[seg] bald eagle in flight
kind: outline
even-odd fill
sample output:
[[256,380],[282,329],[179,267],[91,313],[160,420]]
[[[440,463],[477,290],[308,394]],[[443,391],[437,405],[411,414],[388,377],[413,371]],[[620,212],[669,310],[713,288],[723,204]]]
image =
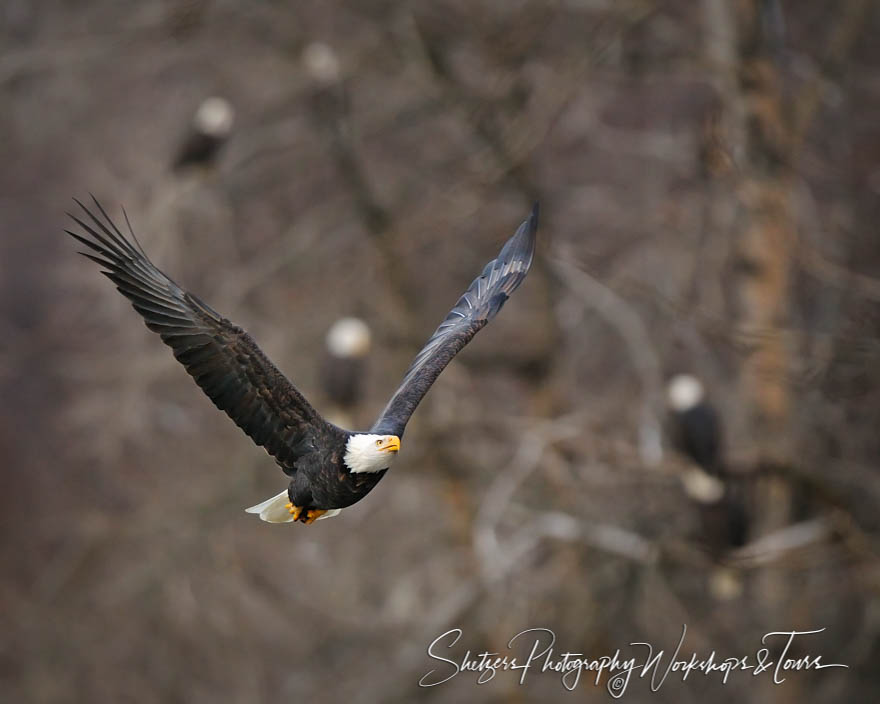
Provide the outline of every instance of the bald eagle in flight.
[[533,259],[538,221],[538,204],[493,260],[489,262],[461,297],[412,362],[402,382],[368,433],[349,431],[327,422],[266,356],[248,334],[163,273],[147,257],[125,216],[130,239],[122,233],[93,196],[94,211],[75,199],[85,217],[68,214],[83,232],[65,231],[93,251],[80,253],[98,263],[151,329],[171,348],[176,358],[217,407],[225,412],[250,438],[272,456],[290,480],[287,490],[246,510],[269,522],[302,522],[307,524],[335,515],[368,494],[389,469],[399,451],[406,424],[433,382],[456,354],[492,319],[525,277]]

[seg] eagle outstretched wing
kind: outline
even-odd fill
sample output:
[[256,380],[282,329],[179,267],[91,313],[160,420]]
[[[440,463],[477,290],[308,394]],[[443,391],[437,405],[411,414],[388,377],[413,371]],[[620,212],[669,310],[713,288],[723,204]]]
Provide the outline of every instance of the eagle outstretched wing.
[[158,334],[214,404],[223,411],[258,445],[264,447],[284,469],[292,469],[295,460],[310,449],[310,440],[317,434],[334,434],[343,432],[327,423],[265,355],[247,333],[220,315],[194,295],[184,290],[152,264],[140,246],[126,217],[131,240],[124,236],[93,197],[94,204],[103,220],[76,199],[90,222],[69,214],[88,236],[66,231],[96,253],[80,252],[105,268],[103,272],[131,302],[135,310],[143,317],[148,328]]
[[497,258],[487,264],[480,275],[472,283],[414,359],[401,384],[373,426],[372,432],[402,436],[409,418],[434,381],[451,360],[498,312],[511,294],[526,276],[534,255],[538,222],[538,205],[536,202],[529,216],[505,244]]

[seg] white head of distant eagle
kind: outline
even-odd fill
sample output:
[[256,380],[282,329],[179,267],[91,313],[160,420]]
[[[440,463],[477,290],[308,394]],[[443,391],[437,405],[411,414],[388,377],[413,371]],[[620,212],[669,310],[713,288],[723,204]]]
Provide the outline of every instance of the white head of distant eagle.
[[704,400],[705,392],[703,385],[696,377],[688,374],[679,374],[672,378],[667,387],[667,400],[670,408],[674,411],[680,413],[686,412],[697,406]]
[[347,440],[344,462],[352,473],[367,472],[376,472],[387,469],[390,467],[400,448],[400,439],[397,435],[355,434]]

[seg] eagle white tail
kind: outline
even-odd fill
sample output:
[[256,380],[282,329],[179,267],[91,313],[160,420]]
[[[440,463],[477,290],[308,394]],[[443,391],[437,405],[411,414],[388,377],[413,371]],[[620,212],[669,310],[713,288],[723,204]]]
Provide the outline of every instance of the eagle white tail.
[[[258,514],[261,520],[271,523],[283,523],[292,522],[293,518],[287,509],[287,505],[289,501],[287,490],[261,503],[246,509],[247,513]],[[330,509],[316,520],[320,520],[338,515],[342,509]]]

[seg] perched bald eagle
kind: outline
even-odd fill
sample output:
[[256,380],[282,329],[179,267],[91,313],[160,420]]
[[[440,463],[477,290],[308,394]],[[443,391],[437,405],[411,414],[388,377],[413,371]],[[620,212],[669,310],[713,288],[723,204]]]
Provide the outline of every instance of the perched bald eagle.
[[325,352],[321,366],[320,375],[324,392],[336,407],[336,412],[346,414],[354,408],[361,399],[363,392],[363,379],[371,344],[371,331],[363,320],[353,317],[345,317],[338,320],[330,327],[325,340]]
[[234,122],[234,108],[225,98],[215,96],[204,100],[199,106],[193,118],[188,131],[178,148],[172,166],[175,171],[194,166],[208,167],[212,165],[221,149],[230,137]]
[[533,258],[538,220],[538,204],[493,260],[486,265],[414,359],[403,380],[369,432],[348,431],[326,421],[272,363],[247,333],[179,286],[149,261],[125,216],[130,238],[121,233],[95,198],[91,198],[100,216],[75,199],[86,219],[69,214],[84,232],[65,231],[94,252],[80,252],[103,267],[103,272],[129,300],[151,330],[159,334],[191,376],[218,408],[224,411],[258,445],[264,447],[290,479],[287,490],[247,510],[268,522],[311,522],[337,514],[369,493],[388,470],[400,449],[405,426],[422,398],[446,365],[498,311],[526,276]]
[[747,537],[748,522],[742,489],[725,467],[721,419],[715,406],[708,401],[702,381],[689,374],[678,374],[670,380],[667,387],[667,400],[674,419],[675,443],[679,450],[691,458],[698,468],[682,476],[688,495],[699,502],[704,541],[714,547],[725,549],[744,545]]

